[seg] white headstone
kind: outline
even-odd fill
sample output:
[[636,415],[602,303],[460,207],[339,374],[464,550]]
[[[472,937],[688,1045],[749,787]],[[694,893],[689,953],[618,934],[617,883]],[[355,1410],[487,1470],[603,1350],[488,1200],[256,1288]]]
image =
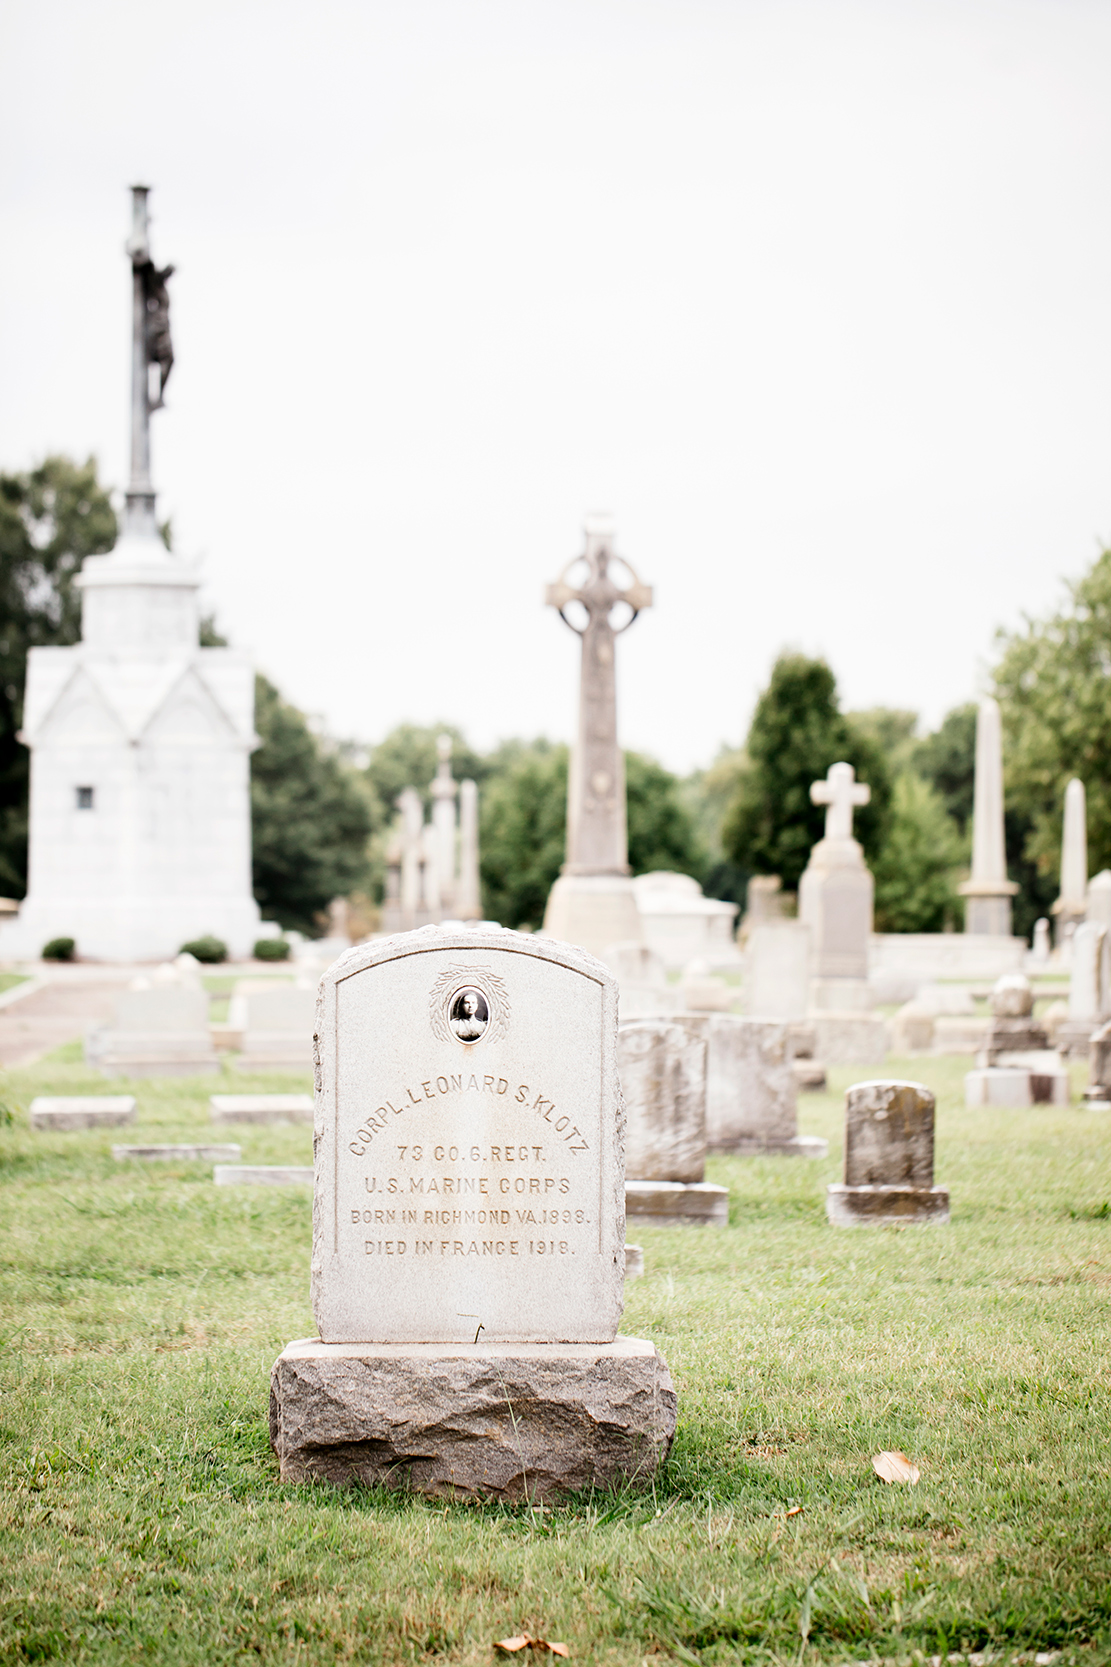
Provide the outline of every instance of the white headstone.
[[790,1155],[825,1156],[829,1143],[817,1137],[799,1136],[797,1121],[797,1085],[787,1022],[725,1014],[687,1015],[682,1022],[695,1034],[705,1038],[707,1045],[707,1095],[706,1132],[708,1149],[750,1154],[774,1152]]
[[608,969],[582,950],[532,934],[431,928],[354,949],[330,967],[321,982],[312,1279],[314,1313],[324,1342],[470,1343],[480,1330],[483,1342],[610,1342],[622,1307],[624,1166],[616,1065],[617,985]]
[[693,960],[705,960],[710,966],[735,965],[740,959],[733,937],[737,907],[736,903],[705,897],[697,881],[689,875],[659,870],[637,876],[632,883],[645,940],[671,970],[681,968]]
[[209,1027],[209,998],[202,988],[178,982],[169,968],[172,980],[153,982],[141,977],[115,1000],[112,1025],[91,1028],[85,1039],[86,1058],[107,1075],[180,1075],[216,1070],[218,1065]]
[[243,1046],[237,1065],[244,1070],[293,1069],[311,1069],[316,997],[315,985],[307,981],[296,984],[272,984],[262,989],[263,980],[251,980],[249,991],[233,999],[235,1009],[242,1012]]

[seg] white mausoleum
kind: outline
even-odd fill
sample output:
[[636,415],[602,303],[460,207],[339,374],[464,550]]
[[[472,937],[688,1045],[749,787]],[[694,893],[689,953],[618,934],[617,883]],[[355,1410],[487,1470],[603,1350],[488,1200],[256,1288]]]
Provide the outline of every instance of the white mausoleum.
[[211,932],[226,941],[233,955],[247,955],[259,933],[259,911],[251,892],[249,756],[255,746],[253,672],[248,656],[234,649],[199,647],[199,571],[168,553],[154,532],[125,532],[110,555],[86,558],[78,582],[83,594],[83,641],[72,647],[36,647],[29,654],[22,738],[31,751],[29,889],[17,918],[0,926],[0,957],[36,956],[53,937],[73,937],[80,955],[103,960],[158,960],[174,955],[185,941]]

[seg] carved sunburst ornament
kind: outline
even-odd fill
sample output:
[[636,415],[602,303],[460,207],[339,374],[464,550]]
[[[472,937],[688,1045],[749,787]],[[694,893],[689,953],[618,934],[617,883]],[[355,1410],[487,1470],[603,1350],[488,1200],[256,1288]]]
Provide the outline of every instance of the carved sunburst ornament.
[[469,1046],[481,1040],[498,1041],[506,1032],[512,1014],[504,980],[487,968],[479,966],[450,966],[436,980],[430,993],[430,1018],[433,1031],[440,1040]]

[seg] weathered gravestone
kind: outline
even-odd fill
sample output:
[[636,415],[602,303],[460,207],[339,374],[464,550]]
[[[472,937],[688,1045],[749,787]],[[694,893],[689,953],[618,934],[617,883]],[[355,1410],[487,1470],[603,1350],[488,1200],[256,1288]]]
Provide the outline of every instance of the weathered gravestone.
[[727,1014],[687,1015],[682,1022],[692,1033],[705,1038],[707,1046],[707,1090],[706,1135],[708,1149],[745,1155],[776,1154],[825,1157],[829,1143],[820,1137],[799,1135],[797,1116],[798,1085],[793,1065],[792,1027],[784,1021]]
[[606,968],[583,950],[536,935],[430,927],[352,949],[324,973],[317,1016],[316,1155],[312,1297],[320,1338],[287,1346],[272,1376],[271,1433],[283,1479],[408,1485],[430,1494],[536,1498],[563,1490],[649,1480],[673,1438],[677,1404],[667,1369],[651,1343],[617,1336],[624,1277],[624,1148],[616,1056],[616,983]]
[[1091,1106],[1104,1109],[1111,1105],[1111,1023],[1106,1023],[1092,1034],[1089,1053],[1089,1081],[1084,1093],[1084,1099]]
[[30,1121],[32,1129],[69,1131],[127,1124],[135,1121],[136,1100],[132,1095],[122,1096],[37,1096],[32,1100],[30,1108]]
[[707,1094],[707,1042],[684,1023],[661,1018],[622,1023],[618,1032],[618,1068],[626,1112],[626,1162],[625,1207],[627,1219],[662,1225],[728,1225],[728,1189],[705,1181]]
[[844,1181],[827,1188],[827,1215],[834,1226],[945,1223],[949,1218],[949,1192],[933,1184],[934,1156],[934,1095],[924,1086],[914,1082],[872,1081],[855,1085],[846,1092]]

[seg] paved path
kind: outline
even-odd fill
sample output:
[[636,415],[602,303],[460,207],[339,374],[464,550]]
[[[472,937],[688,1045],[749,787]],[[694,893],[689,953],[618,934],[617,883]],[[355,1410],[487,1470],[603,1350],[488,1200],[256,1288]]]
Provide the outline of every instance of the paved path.
[[115,996],[126,988],[134,972],[125,970],[118,976],[93,980],[53,982],[25,997],[0,1008],[0,1066],[9,1067],[29,1064],[62,1044],[82,1038],[90,1023],[111,1018]]

